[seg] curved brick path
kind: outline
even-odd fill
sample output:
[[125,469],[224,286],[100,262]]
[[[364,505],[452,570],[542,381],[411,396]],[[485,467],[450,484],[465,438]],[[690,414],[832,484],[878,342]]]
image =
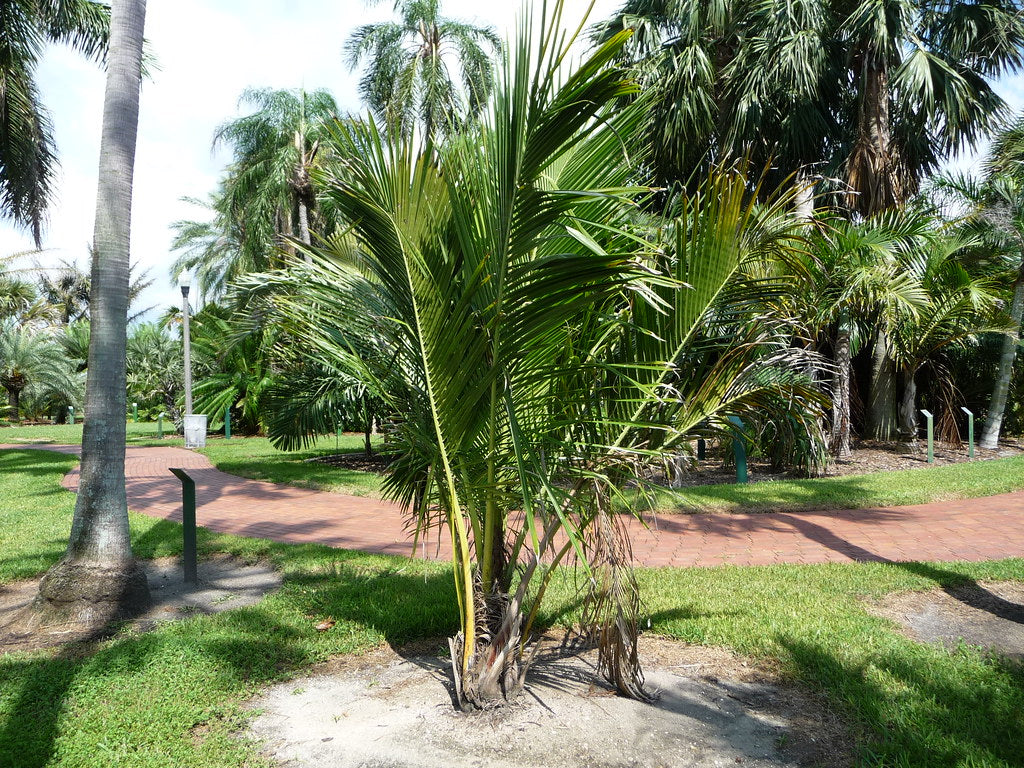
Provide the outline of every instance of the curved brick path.
[[[664,515],[648,521],[648,528],[631,519],[629,524],[635,561],[644,566],[709,566],[725,564],[749,565],[893,560],[982,560],[1024,556],[1024,491],[984,498],[883,509],[802,513]],[[199,524],[215,531],[294,543],[313,542],[339,547],[410,556],[414,552],[399,506],[388,502],[244,479],[215,470],[203,455],[175,447],[127,447],[126,452],[127,495],[130,508],[138,513],[180,521],[180,484],[167,467],[184,467],[196,481]],[[444,536],[421,544],[420,555],[446,558],[450,550]],[[3,448],[37,448],[77,454],[78,446],[8,445]],[[79,475],[75,469],[64,478],[63,486],[76,490]]]

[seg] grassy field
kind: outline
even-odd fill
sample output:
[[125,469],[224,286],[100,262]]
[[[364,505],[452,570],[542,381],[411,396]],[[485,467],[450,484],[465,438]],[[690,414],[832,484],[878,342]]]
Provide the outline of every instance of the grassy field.
[[[1010,458],[908,470],[815,479],[774,481],[742,485],[712,485],[675,490],[659,488],[646,503],[663,513],[722,512],[764,512],[885,507],[986,496],[1024,489],[1024,455]],[[376,496],[380,493],[381,477],[377,474],[345,469],[306,461],[310,458],[342,452],[362,452],[363,435],[345,434],[340,437],[324,436],[306,450],[285,453],[274,448],[265,437],[233,438],[211,437],[202,452],[221,470],[239,476],[361,496]],[[0,443],[41,442],[80,444],[82,425],[0,428]],[[156,424],[128,424],[129,445],[182,445],[181,438],[172,437],[156,440]]]
[[[456,628],[451,576],[446,565],[308,546],[292,546],[201,532],[201,552],[230,552],[248,560],[266,559],[285,573],[285,587],[256,606],[166,625],[146,635],[123,634],[93,646],[0,656],[0,766],[7,768],[142,766],[265,766],[254,745],[238,735],[250,715],[243,704],[266,684],[300,675],[312,665],[334,655],[362,652],[385,642],[395,646],[416,638],[440,638]],[[749,656],[771,660],[784,674],[825,695],[858,733],[860,766],[1020,766],[1024,760],[1024,666],[1002,662],[966,645],[952,651],[907,640],[890,622],[868,614],[863,603],[891,592],[949,586],[981,579],[1024,580],[1024,559],[978,564],[880,564],[648,570],[640,573],[650,631],[689,642],[726,647]],[[4,545],[0,560],[0,584],[40,571],[58,556],[68,533],[72,497],[57,486],[72,459],[43,451],[0,451],[0,524]],[[133,543],[139,555],[173,554],[180,550],[180,528],[173,523],[132,516]],[[573,623],[578,610],[569,578],[556,582],[543,621],[550,625]],[[329,633],[316,632],[314,623],[327,615],[338,621]]]

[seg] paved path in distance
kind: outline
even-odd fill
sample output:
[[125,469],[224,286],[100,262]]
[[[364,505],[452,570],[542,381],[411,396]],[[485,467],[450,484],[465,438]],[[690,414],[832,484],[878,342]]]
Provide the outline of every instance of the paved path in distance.
[[[1024,556],[1024,491],[983,498],[891,508],[814,512],[745,514],[664,514],[646,519],[646,527],[633,518],[628,522],[635,562],[643,566],[698,566],[869,561],[975,561]],[[144,515],[181,521],[181,483],[167,471],[169,467],[185,468],[197,483],[198,524],[215,531],[292,543],[308,542],[388,554],[413,555],[413,546],[401,508],[390,502],[245,479],[216,470],[205,456],[178,447],[127,447],[126,454],[128,507]],[[447,558],[451,550],[445,534],[438,543],[436,531],[427,542],[421,540],[418,555]],[[78,446],[26,445],[0,445],[0,449],[39,448],[77,454]],[[78,487],[78,470],[66,475],[62,484],[72,491]]]

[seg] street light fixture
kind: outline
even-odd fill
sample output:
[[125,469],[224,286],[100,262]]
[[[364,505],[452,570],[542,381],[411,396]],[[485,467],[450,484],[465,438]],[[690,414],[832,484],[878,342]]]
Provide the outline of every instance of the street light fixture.
[[182,296],[183,326],[184,370],[185,404],[185,416],[192,415],[193,404],[192,399],[192,381],[190,357],[189,303],[188,299],[191,282],[191,277],[187,273],[180,279],[180,285]]

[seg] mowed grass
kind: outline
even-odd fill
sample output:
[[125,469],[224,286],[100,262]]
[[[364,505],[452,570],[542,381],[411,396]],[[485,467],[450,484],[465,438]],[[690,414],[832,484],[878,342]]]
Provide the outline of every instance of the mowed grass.
[[[241,735],[250,716],[244,704],[268,684],[302,675],[313,665],[334,655],[363,652],[386,641],[395,647],[416,638],[441,638],[457,629],[451,574],[445,564],[368,555],[310,545],[294,546],[201,532],[201,552],[229,552],[247,560],[268,559],[285,573],[284,588],[256,606],[166,625],[146,635],[121,634],[96,645],[0,656],[0,765],[6,768],[142,766],[267,766],[256,745]],[[858,764],[865,766],[1019,766],[1024,760],[1024,669],[964,645],[952,651],[908,640],[890,622],[870,615],[864,604],[892,592],[947,587],[984,579],[1024,580],[1024,559],[975,564],[879,564],[647,570],[639,573],[650,631],[689,642],[725,647],[771,663],[792,679],[822,693],[851,724],[858,739]],[[72,496],[57,486],[72,459],[43,451],[0,452],[0,499],[17,499],[17,507],[4,505],[0,583],[40,570],[59,555],[70,524]],[[180,551],[180,528],[171,522],[132,518],[133,541],[139,555],[169,554]],[[573,576],[564,573],[555,580],[542,620],[549,625],[570,625],[579,615]],[[330,632],[316,632],[314,624],[327,616],[338,622]]]
[[1024,455],[1007,458],[916,469],[878,472],[874,474],[764,482],[749,484],[713,485],[681,489],[658,489],[654,498],[654,507],[663,512],[771,512],[832,509],[859,509],[896,506],[988,496],[1024,489]]
[[[213,435],[208,438],[207,445],[202,451],[217,468],[225,472],[243,477],[359,496],[379,496],[382,479],[379,474],[328,466],[308,459],[339,453],[363,453],[365,440],[361,434],[346,433],[339,436],[322,436],[306,449],[295,451],[278,451],[266,437],[233,437],[229,440]],[[82,437],[82,424],[0,428],[0,444],[7,443],[28,445],[46,443],[80,445]],[[158,440],[158,424],[128,422],[127,427],[127,443],[136,446],[183,446],[183,439],[170,432],[172,425],[164,421],[165,437]]]

